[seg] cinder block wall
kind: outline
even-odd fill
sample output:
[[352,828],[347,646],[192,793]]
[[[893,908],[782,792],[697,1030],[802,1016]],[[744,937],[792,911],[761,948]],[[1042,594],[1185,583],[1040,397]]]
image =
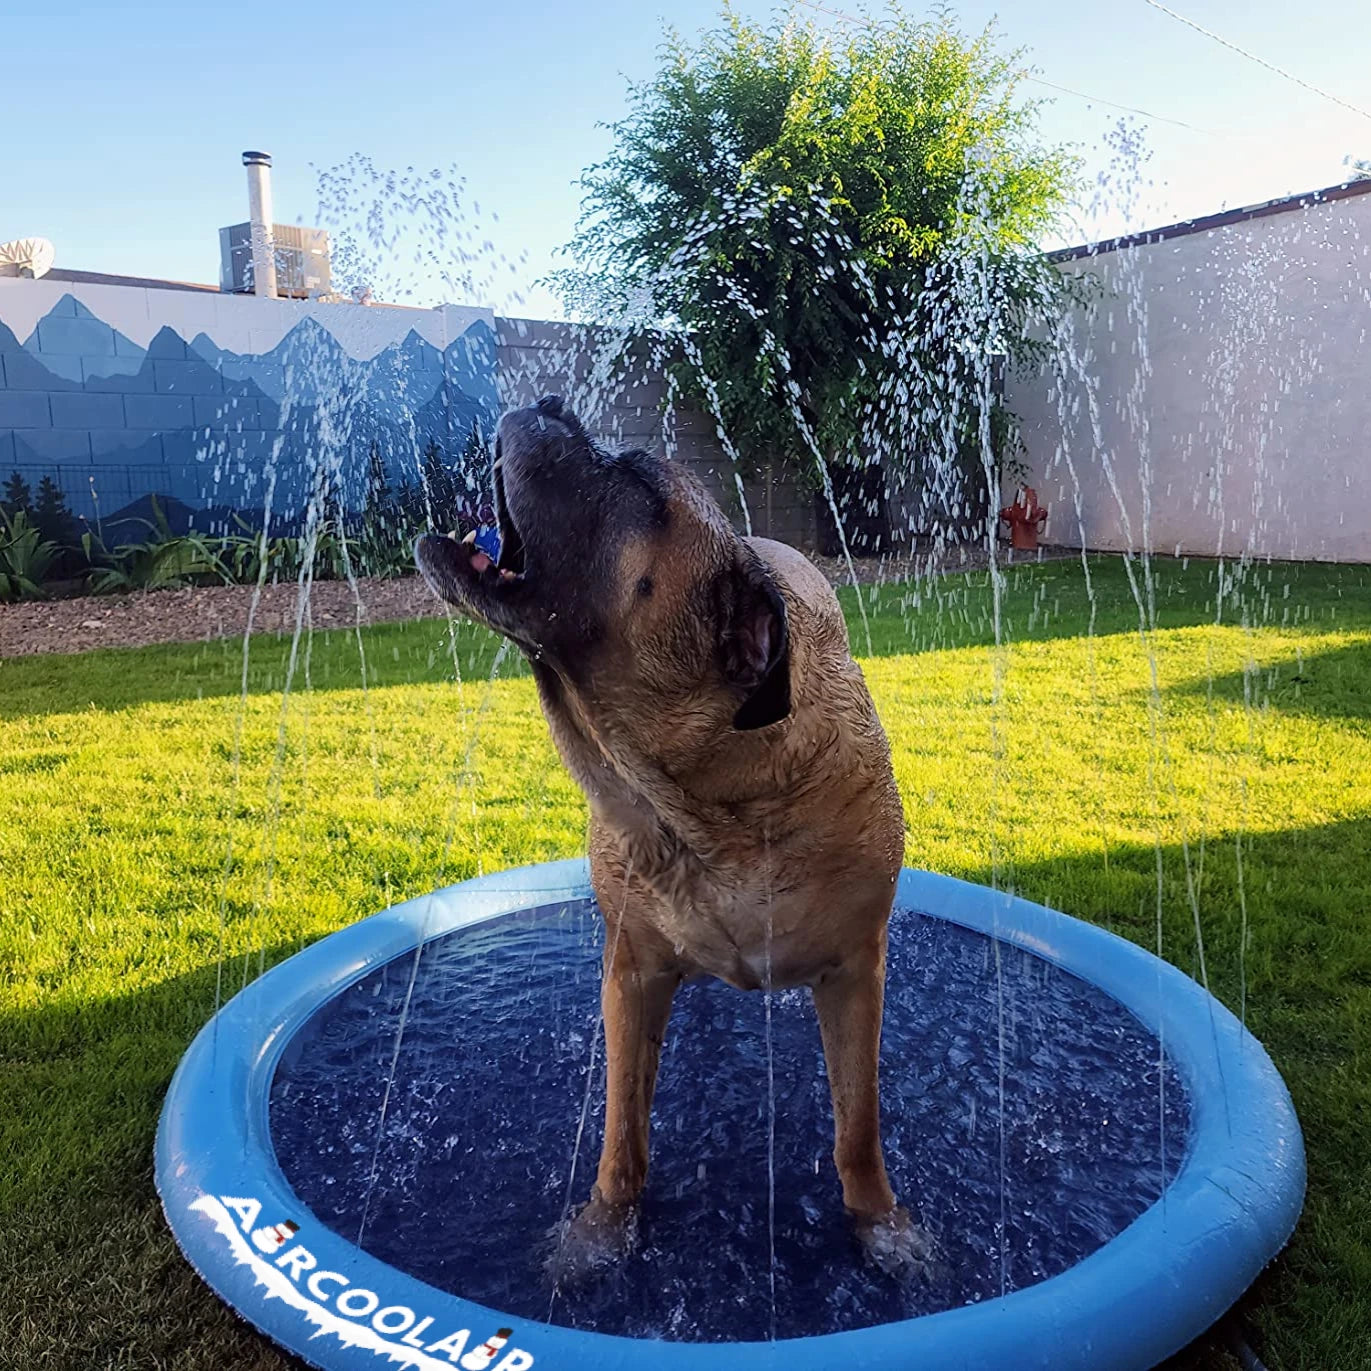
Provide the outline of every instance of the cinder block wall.
[[333,442],[345,495],[354,495],[373,447],[400,478],[418,469],[416,454],[432,442],[458,456],[474,423],[487,426],[496,406],[494,320],[488,311],[449,306],[427,310],[276,300],[156,286],[71,280],[58,272],[38,280],[0,277],[0,483],[16,472],[34,491],[44,477],[58,484],[75,515],[91,520],[147,517],[150,496],[157,496],[174,526],[226,526],[231,513],[263,510],[271,461],[275,458],[274,513],[278,517],[300,507],[312,485],[310,473]]
[[809,550],[815,543],[815,523],[812,498],[791,479],[758,477],[745,480],[740,491],[734,464],[720,443],[714,418],[695,406],[679,402],[665,406],[666,383],[644,357],[640,368],[625,381],[611,380],[605,373],[612,350],[605,336],[592,329],[572,324],[497,317],[497,376],[502,406],[524,405],[547,393],[561,393],[590,429],[612,445],[649,447],[687,464],[740,528],[746,528],[749,515],[752,531]]

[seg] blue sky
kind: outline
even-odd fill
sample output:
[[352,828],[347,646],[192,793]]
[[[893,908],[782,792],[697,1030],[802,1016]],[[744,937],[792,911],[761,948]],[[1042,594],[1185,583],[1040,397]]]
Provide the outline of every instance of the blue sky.
[[[170,2],[6,0],[0,123],[7,133],[0,193],[0,239],[38,234],[54,240],[60,266],[207,281],[218,279],[218,227],[246,217],[241,150],[262,147],[274,156],[277,221],[315,223],[318,169],[362,153],[382,168],[458,166],[479,205],[483,260],[522,259],[516,272],[481,270],[483,303],[531,316],[555,312],[555,301],[532,283],[573,229],[579,196],[574,179],[608,144],[600,124],[622,113],[626,78],[649,74],[664,22],[691,33],[717,16],[715,0],[507,0],[499,4],[454,0]],[[1006,42],[1025,47],[1040,79],[1177,122],[1147,121],[1148,185],[1132,227],[1197,215],[1339,181],[1347,154],[1371,157],[1371,122],[1218,45],[1140,0],[1010,0],[1000,5],[962,0],[951,6],[970,30],[997,15]],[[1367,0],[1168,0],[1171,8],[1360,108],[1371,110]],[[1053,100],[1041,117],[1046,138],[1078,144],[1094,170],[1106,166],[1101,138],[1120,111],[1042,86],[1028,88]],[[1123,227],[1116,216],[1081,225],[1092,238]],[[773,6],[740,0],[739,11],[761,17]],[[801,8],[819,26],[840,26],[842,20]]]

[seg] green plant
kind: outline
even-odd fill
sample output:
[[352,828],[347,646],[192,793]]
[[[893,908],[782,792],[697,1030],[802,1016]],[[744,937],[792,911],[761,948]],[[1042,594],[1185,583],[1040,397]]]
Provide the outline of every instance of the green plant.
[[1002,50],[992,28],[968,40],[945,14],[925,24],[900,16],[831,36],[789,16],[759,27],[725,9],[723,25],[692,43],[669,33],[657,75],[629,89],[629,114],[611,127],[612,151],[583,175],[583,214],[569,249],[579,266],[553,277],[574,312],[628,324],[622,362],[664,327],[672,338],[661,359],[680,388],[710,406],[747,465],[776,459],[825,488],[852,468],[876,463],[892,475],[908,475],[933,461],[984,488],[983,456],[1000,463],[1006,428],[992,380],[1003,358],[1016,365],[1035,354],[1034,325],[1064,303],[1062,279],[1036,249],[1073,194],[1077,162],[1066,152],[1037,141],[1035,102],[1020,100],[1021,54]]
[[153,520],[139,520],[154,536],[145,541],[119,544],[112,552],[105,549],[99,538],[88,532],[82,536],[81,547],[91,565],[89,588],[96,594],[175,588],[191,583],[215,581],[228,585],[233,579],[231,572],[221,559],[211,540],[193,532],[181,535],[173,533],[157,499],[154,495],[151,499]]
[[0,600],[40,598],[44,595],[43,584],[60,550],[57,544],[43,537],[41,531],[31,522],[29,514],[21,508],[10,514],[0,507]]
[[374,541],[367,540],[353,546],[358,573],[366,576],[388,579],[414,573],[413,533],[408,527],[398,523],[386,530],[386,535]]
[[[400,522],[369,538],[365,526],[359,534],[350,536],[335,510],[321,514],[313,535],[312,578],[323,581],[363,575],[385,577],[406,574],[413,570],[411,536]],[[220,576],[230,584],[256,584],[259,580],[274,583],[298,578],[304,564],[308,542],[307,536],[281,536],[264,538],[235,516],[244,533],[224,535],[204,543],[214,556]]]
[[273,583],[297,577],[301,562],[300,540],[292,537],[264,537],[235,513],[234,521],[242,532],[238,534],[226,534],[219,539],[216,554],[232,584],[255,584],[260,580]]
[[[341,524],[341,519],[336,515],[322,519],[314,535],[312,557],[314,578],[322,580],[346,579],[349,573],[358,574],[358,568],[352,547]],[[302,558],[310,543],[307,537],[300,540]]]

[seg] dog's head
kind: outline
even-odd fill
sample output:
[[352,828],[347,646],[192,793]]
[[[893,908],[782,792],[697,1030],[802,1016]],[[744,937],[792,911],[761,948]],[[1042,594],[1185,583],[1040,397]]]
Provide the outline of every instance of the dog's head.
[[771,574],[694,479],[669,460],[635,449],[612,455],[596,444],[558,396],[502,416],[495,443],[494,498],[502,542],[497,563],[470,543],[427,534],[415,547],[419,568],[436,594],[510,639],[539,667],[549,669],[602,716],[658,716],[667,727],[683,708],[737,728],[757,728],[789,714],[789,624],[785,603]]

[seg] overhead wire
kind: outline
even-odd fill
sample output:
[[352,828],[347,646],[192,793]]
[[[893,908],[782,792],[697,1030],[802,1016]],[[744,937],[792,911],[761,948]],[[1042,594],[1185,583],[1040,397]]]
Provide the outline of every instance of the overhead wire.
[[1252,61],[1287,80],[1364,118],[1371,120],[1371,113],[1303,79],[1212,31],[1163,4],[1160,0],[1143,0],[1143,2],[1234,52]]
[[1159,115],[1147,110],[1092,95],[1031,75],[1025,75],[1024,80],[1094,103],[1142,116],[1148,119],[1173,125],[1206,135],[1224,137],[1245,136],[1237,131],[1208,129],[1171,117]]
[[[1080,99],[1088,103],[1101,105],[1140,116],[1147,119],[1180,127],[1203,135],[1221,137],[1241,137],[1246,135],[1235,131],[1210,129],[1195,125],[1183,120],[1157,114],[1151,111],[1094,95],[1026,73],[1023,80]],[[795,0],[799,4],[844,22],[862,27],[877,27],[876,21],[836,9],[815,0]]]

